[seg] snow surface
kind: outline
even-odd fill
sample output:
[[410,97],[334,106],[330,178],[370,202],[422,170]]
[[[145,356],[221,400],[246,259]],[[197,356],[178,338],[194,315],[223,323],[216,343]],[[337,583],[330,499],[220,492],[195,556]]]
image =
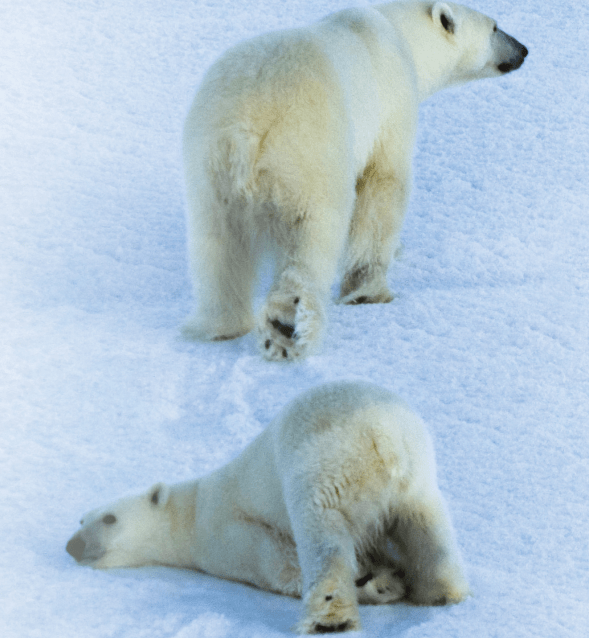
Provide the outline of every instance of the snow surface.
[[0,344],[0,634],[4,637],[143,637],[204,638],[288,636],[301,611],[301,602],[194,572],[160,568],[101,572],[78,566],[63,549],[84,511],[162,480],[174,482],[202,475],[233,458],[292,396],[322,381],[365,378],[402,394],[430,425],[437,448],[440,483],[449,503],[472,583],[473,597],[449,608],[362,607],[363,636],[544,638],[589,635],[588,427],[589,419],[589,178],[588,5],[577,0],[548,3],[537,0],[475,0],[472,6],[498,19],[501,27],[530,47],[530,57],[517,73],[439,94],[422,107],[412,200],[403,235],[405,250],[389,277],[397,299],[387,305],[330,308],[330,322],[321,352],[301,364],[268,364],[259,357],[252,335],[233,342],[206,344],[182,341],[178,328],[192,307],[186,260],[180,139],[184,116],[205,69],[229,44],[264,31],[307,23],[349,4],[344,0],[258,0],[249,4],[219,0],[3,0],[0,4],[0,284],[2,289]]

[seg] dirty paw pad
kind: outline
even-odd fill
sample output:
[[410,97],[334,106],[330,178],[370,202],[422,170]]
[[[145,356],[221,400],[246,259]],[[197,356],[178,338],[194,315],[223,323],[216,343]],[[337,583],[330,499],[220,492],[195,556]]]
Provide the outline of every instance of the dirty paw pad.
[[341,623],[332,625],[316,624],[314,628],[314,633],[322,634],[329,633],[335,633],[347,631],[353,629],[351,621],[346,621]]
[[281,323],[278,319],[274,319],[274,320],[269,321],[273,328],[279,332],[288,339],[292,339],[295,332],[295,327],[290,325]]
[[297,358],[301,354],[299,349],[297,349],[297,343],[298,336],[295,330],[295,326],[287,323],[284,323],[278,319],[268,319],[267,324],[266,337],[263,344],[263,353],[266,358],[270,360],[285,360]]
[[318,304],[311,299],[305,299],[300,296],[274,295],[267,303],[261,315],[258,332],[261,351],[264,357],[269,360],[279,361],[292,360],[307,356],[314,345],[318,341],[323,323],[323,314]]

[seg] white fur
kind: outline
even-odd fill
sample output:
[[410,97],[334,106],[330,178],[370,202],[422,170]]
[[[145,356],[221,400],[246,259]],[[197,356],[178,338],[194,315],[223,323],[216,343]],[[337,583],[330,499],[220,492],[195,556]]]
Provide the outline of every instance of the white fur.
[[67,549],[79,562],[101,568],[162,564],[199,569],[224,578],[243,581],[268,590],[304,598],[306,613],[296,629],[303,633],[360,628],[358,603],[390,603],[405,596],[416,604],[456,603],[467,596],[468,588],[446,505],[437,486],[433,446],[423,423],[400,399],[375,385],[337,382],[307,392],[291,403],[236,459],[214,473],[195,481],[169,486],[157,484],[144,495],[124,499],[85,515],[81,529],[69,540]]
[[261,255],[269,251],[276,260],[275,279],[256,323],[261,350],[267,359],[292,359],[306,356],[318,344],[325,322],[325,305],[339,266],[343,270],[340,303],[386,303],[393,298],[385,279],[390,260],[397,248],[410,188],[412,157],[419,103],[441,88],[499,74],[498,65],[503,61],[522,62],[527,50],[508,35],[494,32],[494,21],[475,11],[452,3],[395,2],[338,12],[309,27],[266,34],[235,46],[217,61],[208,72],[196,96],[185,125],[184,150],[188,207],[188,240],[192,277],[199,308],[184,330],[189,337],[215,340],[234,339],[254,328],[252,300]]

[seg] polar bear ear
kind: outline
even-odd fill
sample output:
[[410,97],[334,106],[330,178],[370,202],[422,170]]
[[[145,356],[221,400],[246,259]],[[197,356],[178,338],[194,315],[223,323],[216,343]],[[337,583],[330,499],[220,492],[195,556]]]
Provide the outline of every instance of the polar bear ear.
[[169,498],[170,494],[170,490],[169,486],[164,483],[156,483],[148,492],[148,498],[152,506],[161,507],[165,506]]
[[455,30],[455,20],[451,9],[449,5],[443,2],[436,2],[432,8],[432,18],[435,24],[441,24],[445,31],[451,34],[453,34]]

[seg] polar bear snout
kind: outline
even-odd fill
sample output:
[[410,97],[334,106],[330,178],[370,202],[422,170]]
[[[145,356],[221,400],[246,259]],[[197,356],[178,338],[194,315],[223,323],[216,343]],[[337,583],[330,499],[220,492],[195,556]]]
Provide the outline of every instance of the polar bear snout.
[[83,537],[81,532],[78,532],[71,537],[66,546],[66,551],[79,563],[89,564],[100,559],[105,554],[105,550],[101,548],[95,543],[87,543]]
[[522,44],[514,38],[501,30],[497,30],[496,35],[499,42],[499,61],[497,64],[497,68],[501,73],[505,74],[520,68],[528,54],[528,49]]
[[66,550],[76,561],[80,562],[83,558],[86,545],[85,541],[78,535],[74,535],[68,542],[66,546]]

